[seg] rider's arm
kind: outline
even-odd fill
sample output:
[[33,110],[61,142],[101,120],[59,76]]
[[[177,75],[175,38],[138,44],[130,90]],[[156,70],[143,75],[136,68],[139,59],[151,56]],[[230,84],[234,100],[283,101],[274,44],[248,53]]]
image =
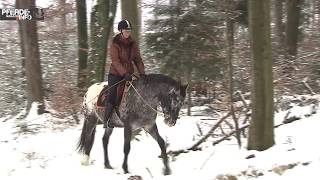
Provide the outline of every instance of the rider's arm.
[[145,69],[144,64],[141,57],[139,48],[136,43],[134,43],[133,48],[134,55],[134,59],[133,59],[136,66],[140,74],[145,74]]
[[127,73],[126,70],[121,63],[120,60],[119,56],[120,48],[117,44],[113,43],[112,44],[110,50],[110,54],[112,62],[112,65],[121,76],[123,76]]

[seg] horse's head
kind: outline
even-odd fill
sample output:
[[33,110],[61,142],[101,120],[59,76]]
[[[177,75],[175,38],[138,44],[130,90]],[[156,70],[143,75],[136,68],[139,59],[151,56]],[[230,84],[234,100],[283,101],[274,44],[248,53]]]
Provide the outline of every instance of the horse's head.
[[188,85],[181,85],[178,87],[173,87],[163,99],[161,102],[161,106],[164,114],[165,120],[164,120],[167,125],[169,126],[173,126],[175,125],[179,115],[179,112],[184,102],[186,95],[186,90]]

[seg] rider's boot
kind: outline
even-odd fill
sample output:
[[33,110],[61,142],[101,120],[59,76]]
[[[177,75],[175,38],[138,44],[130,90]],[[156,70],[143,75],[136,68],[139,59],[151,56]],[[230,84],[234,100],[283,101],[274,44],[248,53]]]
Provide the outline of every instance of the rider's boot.
[[106,127],[112,128],[114,127],[111,122],[110,118],[113,112],[114,107],[115,106],[110,103],[108,101],[105,106],[104,119],[104,123],[103,128],[108,128]]

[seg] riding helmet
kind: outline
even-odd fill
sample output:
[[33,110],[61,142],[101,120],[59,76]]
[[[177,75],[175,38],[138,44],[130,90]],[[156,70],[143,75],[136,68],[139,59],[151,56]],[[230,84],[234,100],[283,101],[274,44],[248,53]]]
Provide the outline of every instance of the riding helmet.
[[131,30],[132,29],[132,25],[131,25],[130,21],[129,21],[125,19],[121,21],[118,23],[118,30],[121,31],[122,29],[126,29]]

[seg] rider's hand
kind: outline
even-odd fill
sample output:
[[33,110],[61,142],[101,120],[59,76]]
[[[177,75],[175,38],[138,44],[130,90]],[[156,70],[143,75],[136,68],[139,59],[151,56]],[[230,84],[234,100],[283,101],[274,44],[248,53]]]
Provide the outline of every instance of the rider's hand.
[[132,81],[132,75],[128,73],[126,75],[125,73],[124,79],[127,81]]

